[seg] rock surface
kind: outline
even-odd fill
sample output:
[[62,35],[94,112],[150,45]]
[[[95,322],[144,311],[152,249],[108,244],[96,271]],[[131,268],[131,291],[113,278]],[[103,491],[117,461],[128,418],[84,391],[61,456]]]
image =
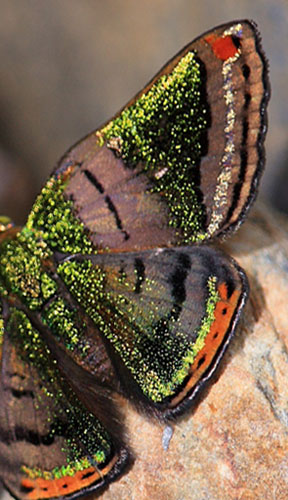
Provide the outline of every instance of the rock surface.
[[247,273],[251,289],[250,296],[238,329],[213,383],[203,396],[196,410],[173,424],[173,433],[167,452],[162,445],[164,426],[138,413],[124,400],[123,405],[131,448],[134,452],[135,462],[128,472],[97,498],[108,500],[286,500],[288,496],[288,318],[287,310],[288,284],[288,220],[258,204],[238,233],[224,244],[225,251],[234,257]]

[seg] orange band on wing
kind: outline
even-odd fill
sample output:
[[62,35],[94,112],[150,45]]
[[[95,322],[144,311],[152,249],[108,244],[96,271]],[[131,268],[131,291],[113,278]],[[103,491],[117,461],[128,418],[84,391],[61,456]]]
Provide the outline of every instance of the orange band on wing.
[[72,476],[67,476],[57,479],[49,480],[39,477],[35,479],[26,478],[21,481],[21,485],[26,491],[30,490],[26,496],[28,499],[35,500],[46,499],[66,496],[72,493],[88,487],[99,480],[104,478],[109,472],[115,464],[118,459],[117,454],[104,469],[98,470],[94,467],[90,467],[84,470],[78,471]]
[[230,325],[234,312],[237,307],[241,291],[235,290],[228,300],[227,295],[227,287],[225,283],[221,283],[218,288],[218,292],[221,298],[221,299],[216,305],[214,313],[215,318],[212,324],[209,332],[206,337],[204,347],[199,352],[189,370],[190,377],[187,383],[180,393],[175,398],[171,400],[169,407],[172,408],[178,405],[186,396],[191,389],[196,385],[213,361],[217,353],[223,342]]

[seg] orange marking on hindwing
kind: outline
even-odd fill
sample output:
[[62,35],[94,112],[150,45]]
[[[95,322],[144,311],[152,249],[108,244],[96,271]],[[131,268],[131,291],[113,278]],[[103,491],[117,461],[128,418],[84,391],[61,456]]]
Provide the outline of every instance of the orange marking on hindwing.
[[238,51],[238,48],[236,47],[232,37],[229,35],[222,37],[218,37],[214,34],[212,34],[204,38],[211,46],[215,56],[219,59],[225,61],[231,57],[234,57]]
[[235,289],[229,299],[227,298],[228,292],[227,287],[225,283],[221,283],[218,287],[218,292],[221,299],[216,305],[214,313],[214,319],[209,332],[206,337],[204,347],[200,350],[191,366],[188,374],[190,377],[182,390],[175,398],[171,400],[169,407],[173,408],[178,405],[198,382],[209,367],[217,355],[218,350],[221,346],[225,338],[228,329],[229,329],[234,312],[237,307],[241,291]]
[[57,497],[62,497],[83,489],[104,478],[109,472],[115,464],[118,458],[117,454],[106,467],[101,470],[97,470],[94,466],[77,472],[72,476],[65,476],[61,478],[51,480],[38,477],[34,479],[26,478],[21,480],[21,486],[27,491],[26,498],[33,500],[47,499]]

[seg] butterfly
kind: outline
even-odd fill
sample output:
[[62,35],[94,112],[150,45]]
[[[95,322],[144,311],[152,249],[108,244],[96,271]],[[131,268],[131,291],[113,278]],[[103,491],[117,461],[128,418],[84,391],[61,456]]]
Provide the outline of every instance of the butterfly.
[[210,246],[210,242],[235,231],[243,221],[256,195],[264,163],[264,142],[267,124],[266,111],[269,95],[267,63],[261,48],[259,32],[252,21],[230,22],[204,34],[185,47],[111,120],[79,142],[65,154],[41,191],[23,228],[15,227],[8,218],[0,217],[0,398],[0,476],[6,488],[18,499],[75,498],[101,488],[117,478],[128,467],[129,453],[123,434],[120,409],[117,405],[117,394],[125,395],[140,409],[164,421],[175,418],[191,407],[216,370],[236,328],[248,295],[248,283],[245,273],[233,259]]

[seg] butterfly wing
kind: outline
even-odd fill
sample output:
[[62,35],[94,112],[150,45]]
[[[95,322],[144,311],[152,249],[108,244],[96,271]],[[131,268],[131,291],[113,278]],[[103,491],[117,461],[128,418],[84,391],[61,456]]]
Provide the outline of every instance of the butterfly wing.
[[[84,372],[89,379],[117,388],[113,381],[116,369],[124,387],[166,417],[182,412],[214,372],[234,331],[247,295],[247,282],[243,272],[234,261],[211,249],[199,246],[188,248],[181,245],[208,240],[235,228],[241,223],[255,195],[263,164],[267,105],[269,94],[266,64],[255,25],[247,20],[224,25],[196,39],[167,64],[153,80],[107,124],[81,141],[65,155],[39,196],[22,231],[11,235],[11,242],[0,238],[0,290],[4,306],[0,322],[1,342],[0,473],[6,485],[16,498],[42,498],[78,496],[111,481],[124,466],[127,454],[98,418],[98,406],[90,408],[86,389],[81,381]],[[79,382],[74,382],[78,369],[83,371]]]
[[[170,329],[175,322],[172,310],[171,288],[167,284],[160,306],[148,292],[146,305],[140,307],[137,294],[130,297],[131,313],[125,305],[127,298],[115,308],[107,298],[114,294],[105,292],[108,261],[115,267],[120,259],[133,259],[132,255],[124,257],[124,252],[139,252],[157,247],[169,247],[213,238],[239,225],[255,194],[263,162],[263,142],[266,130],[266,107],[269,96],[266,62],[261,50],[258,32],[254,24],[247,21],[239,21],[222,26],[196,39],[167,64],[153,80],[118,115],[99,130],[91,134],[67,153],[38,198],[27,223],[26,232],[38,232],[49,247],[58,263],[66,259],[65,265],[58,267],[60,278],[88,316],[92,319],[110,354],[120,357],[124,372],[130,362],[125,356],[126,343],[134,345],[137,329],[128,322],[132,318],[147,318],[147,332],[153,331],[153,320],[165,321],[169,325],[167,337],[175,338]],[[218,280],[217,264],[226,269],[224,283],[230,278],[238,295],[233,307],[227,298],[232,316],[237,319],[246,295],[245,277],[235,264],[219,256],[200,268],[207,281],[191,285],[190,305],[198,295],[201,303],[183,320],[183,346],[187,347],[192,337],[197,341],[209,302],[206,295],[212,286],[208,271]],[[235,321],[221,320],[221,335],[215,343],[217,347],[211,359],[200,363],[200,375],[181,399],[187,399],[197,391],[206,369],[212,373],[213,367],[221,357],[222,347],[235,326]],[[172,404],[172,393],[177,394],[182,383],[177,377],[168,383],[174,388],[166,401],[163,393],[159,400],[142,388],[148,399],[164,408]],[[83,271],[68,272],[69,265],[77,265],[76,256],[96,265],[93,282]],[[155,270],[155,286],[167,278],[169,267],[158,260]],[[86,291],[95,295],[90,299],[95,309],[83,302]],[[222,302],[221,289],[214,293],[215,305]],[[179,370],[187,377],[194,366],[192,361],[188,369]],[[128,367],[130,375],[139,381],[139,373]],[[117,335],[106,330],[109,323],[118,331]],[[195,251],[200,257],[205,250],[198,247]],[[112,284],[118,293],[120,284],[116,281]],[[138,335],[144,338],[144,322]],[[105,259],[99,268],[100,253]],[[91,362],[88,370],[96,372]],[[192,267],[189,276],[195,277]],[[99,306],[102,312],[97,317]]]
[[13,308],[8,312],[6,307],[5,322],[1,316],[2,327],[0,396],[1,400],[0,413],[0,473],[4,483],[15,498],[28,499],[72,498],[93,491],[114,479],[123,467],[127,457],[125,450],[117,447],[109,434],[98,419],[90,413],[77,397],[57,367],[49,349],[37,331],[23,311]]
[[59,263],[58,268],[59,275],[87,315],[93,320],[98,331],[108,346],[109,353],[127,393],[151,405],[166,417],[179,413],[194,400],[199,390],[214,372],[234,331],[247,296],[248,285],[244,273],[232,259],[209,247],[179,248],[92,256],[76,256]]
[[[213,249],[203,246],[148,250],[139,252],[96,253],[53,254],[46,248],[46,260],[43,253],[46,244],[41,240],[35,245],[34,236],[30,242],[26,228],[13,239],[4,241],[0,255],[0,265],[6,265],[5,285],[20,297],[24,307],[28,308],[30,317],[57,361],[59,367],[71,382],[73,388],[81,394],[88,383],[92,387],[101,384],[116,390],[115,369],[124,385],[133,392],[167,416],[180,412],[187,402],[192,401],[205,380],[211,376],[220,360],[234,330],[247,295],[247,285],[243,271],[229,258]],[[70,361],[83,370],[86,375],[83,380],[82,389],[74,384],[79,377]],[[101,405],[93,408],[93,414],[101,416]],[[89,249],[89,240],[84,238],[80,245]],[[34,259],[39,250],[42,254],[42,260]],[[15,301],[14,295],[9,294],[10,302]],[[64,244],[69,247],[72,243],[67,239]],[[59,347],[64,356],[56,354]],[[73,244],[75,249],[79,244],[76,239]],[[33,254],[28,247],[33,245]]]
[[[203,241],[232,230],[240,224],[255,195],[263,165],[264,153],[263,143],[266,131],[266,109],[269,93],[267,66],[260,44],[260,38],[254,23],[247,21],[240,21],[224,25],[196,39],[167,64],[145,88],[112,120],[80,142],[66,154],[60,163],[54,178],[65,180],[64,199],[73,201],[74,213],[88,231],[92,242],[99,249],[125,251]],[[38,206],[41,202],[41,195],[30,218],[30,225],[46,230],[44,220],[37,217]],[[50,199],[54,197],[54,187],[51,183]]]

